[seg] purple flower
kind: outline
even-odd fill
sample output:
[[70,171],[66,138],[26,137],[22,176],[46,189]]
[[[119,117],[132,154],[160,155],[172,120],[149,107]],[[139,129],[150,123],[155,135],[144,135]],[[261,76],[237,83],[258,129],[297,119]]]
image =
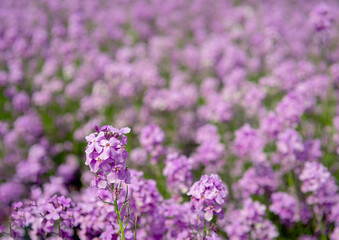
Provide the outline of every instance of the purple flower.
[[100,236],[100,239],[107,240],[111,240],[113,236],[113,235],[117,232],[113,230],[112,226],[106,226],[105,232],[104,230]]
[[206,239],[207,240],[220,240],[221,238],[214,232],[212,232],[211,236],[207,236]]
[[95,186],[101,189],[106,189],[108,185],[106,184],[108,184],[106,178],[106,176],[100,173],[98,173],[92,181],[91,184],[93,186]]
[[131,151],[130,158],[132,162],[138,165],[145,165],[147,162],[147,152],[142,148],[136,148]]
[[36,141],[42,134],[43,132],[43,128],[42,124],[38,115],[33,113],[32,113],[18,117],[14,123],[15,130],[27,141],[27,142],[32,143]]
[[198,114],[201,119],[205,121],[220,122],[224,123],[229,121],[233,118],[233,113],[232,104],[228,101],[223,98],[222,95],[212,94],[207,100],[207,104],[200,107],[198,111]]
[[260,124],[260,128],[263,133],[270,139],[276,139],[278,135],[283,129],[283,124],[280,118],[273,112],[269,112],[266,117],[261,120]]
[[285,96],[277,106],[276,108],[276,112],[280,119],[282,120],[283,124],[289,127],[294,127],[300,122],[301,118],[302,115],[305,110],[305,102],[301,95],[292,91]]
[[207,124],[198,129],[196,135],[196,142],[200,144],[200,145],[192,155],[193,165],[194,168],[198,168],[200,164],[206,167],[205,170],[206,173],[214,173],[221,170],[225,163],[223,158],[225,151],[225,147],[220,141],[220,136],[217,128],[215,125]]
[[329,6],[325,3],[321,3],[317,5],[316,5],[312,11],[311,16],[311,23],[312,23],[315,30],[315,31],[320,32],[324,31],[328,29],[332,26],[334,22],[334,18],[332,14]]
[[301,154],[304,150],[304,146],[302,138],[298,132],[292,129],[286,129],[278,135],[278,138],[276,143],[277,149],[279,156],[279,162],[281,162],[281,165],[286,169],[290,169],[297,166],[297,154]]
[[253,195],[264,195],[265,193],[269,194],[273,192],[277,189],[278,185],[277,176],[268,162],[262,162],[264,163],[257,164],[246,171],[238,182],[238,183],[233,186],[235,192],[239,192],[243,198],[247,198]]
[[298,206],[297,200],[289,194],[281,192],[277,192],[272,194],[271,198],[271,202],[272,202],[269,208],[271,212],[272,212],[279,216],[280,219],[284,222],[288,224],[299,221]]
[[234,210],[230,213],[225,230],[231,240],[242,239],[275,239],[278,235],[278,233],[275,226],[268,220],[265,217],[266,206],[259,203],[250,199],[246,199],[243,203],[243,208],[239,210]]
[[70,207],[71,201],[71,199],[69,198],[64,197],[66,196],[60,196],[57,201],[58,201],[59,204],[65,208],[66,208]]
[[159,192],[155,181],[151,179],[147,180],[144,177],[142,172],[134,171],[136,170],[131,170],[131,182],[134,183],[130,185],[131,197],[133,200],[132,204],[135,204],[136,211],[142,214],[146,214],[151,215],[155,214],[158,210],[158,208],[163,200],[162,196]]
[[91,153],[95,150],[97,153],[101,153],[102,149],[102,144],[101,146],[100,140],[103,139],[104,135],[104,133],[102,132],[97,135],[93,133],[86,137],[87,142],[89,143],[86,149],[86,154],[90,154]]
[[192,209],[196,209],[197,211],[201,211],[205,212],[205,218],[207,221],[211,221],[213,217],[213,214],[217,215],[219,218],[223,218],[223,211],[222,206],[226,200],[228,195],[228,191],[226,186],[220,179],[218,175],[213,174],[209,176],[204,174],[199,181],[194,183],[187,194],[189,196],[191,196],[191,203]]
[[121,180],[124,180],[128,185],[130,182],[130,175],[128,170],[125,164],[123,163],[118,163],[113,167],[111,172],[107,175],[107,181],[111,183],[117,183]]
[[215,125],[209,124],[205,124],[197,130],[196,134],[196,138],[195,140],[196,142],[201,144],[205,142],[211,142],[209,141],[215,142],[220,140],[220,135],[219,137],[218,129]]
[[30,99],[28,95],[24,92],[19,92],[13,99],[13,106],[15,110],[19,112],[23,112],[29,109],[30,101]]
[[238,157],[250,157],[254,160],[256,159],[255,155],[263,151],[263,148],[265,144],[265,141],[261,134],[258,130],[251,128],[250,124],[245,124],[244,126],[239,129],[235,131],[235,138],[233,142],[233,147],[234,151]]
[[47,214],[46,212],[45,218],[49,220],[53,219],[54,220],[58,220],[60,218],[60,214],[58,214],[62,211],[62,207],[61,206],[56,208],[52,205],[54,204],[48,204],[46,207]]
[[158,126],[154,124],[149,124],[148,126],[144,127],[141,131],[139,138],[139,140],[142,146],[151,156],[151,162],[155,164],[158,160],[158,158],[162,155],[164,151],[164,147],[162,145],[165,139],[165,137],[164,133],[159,126]]
[[192,166],[192,161],[184,156],[177,153],[172,153],[167,155],[167,157],[165,161],[165,167],[163,171],[164,176],[166,176],[168,188],[169,187],[174,194],[180,195],[180,193],[184,193],[185,194],[188,190],[192,183],[192,176],[191,172]]
[[323,187],[331,177],[330,173],[328,171],[322,164],[315,162],[310,162],[312,163],[307,162],[303,171],[300,175],[299,177],[302,182],[303,182],[301,189],[304,193],[309,192],[315,192]]
[[104,189],[107,187],[107,182],[114,183],[121,181],[125,181],[125,183],[130,183],[130,174],[125,162],[128,155],[125,146],[127,143],[127,138],[124,134],[129,132],[131,130],[128,128],[117,129],[110,126],[104,126],[100,128],[99,133],[93,133],[86,137],[88,144],[86,150],[86,165],[89,165],[91,172],[96,173],[96,177],[92,183],[93,186]]
[[5,183],[2,183],[0,186],[0,201],[7,204],[11,203],[13,201],[17,200],[24,192],[24,190],[23,185],[16,182],[9,181]]
[[331,175],[329,171],[321,163],[315,162],[306,162],[304,168],[299,177],[302,183],[301,188],[302,193],[308,193],[309,195],[306,199],[306,203],[312,206],[315,213],[321,215],[330,213],[331,207],[335,205],[339,200],[339,196],[337,192],[338,188],[336,185],[335,180]]
[[115,150],[116,148],[120,148],[122,146],[119,146],[120,142],[119,140],[113,137],[108,140],[107,139],[103,139],[100,141],[100,145],[101,145],[103,150],[101,154],[99,156],[102,160],[106,160],[107,158],[111,157],[112,154],[113,156],[116,151]]
[[338,235],[339,237],[339,228],[337,225],[331,234],[331,240],[338,240],[339,239]]

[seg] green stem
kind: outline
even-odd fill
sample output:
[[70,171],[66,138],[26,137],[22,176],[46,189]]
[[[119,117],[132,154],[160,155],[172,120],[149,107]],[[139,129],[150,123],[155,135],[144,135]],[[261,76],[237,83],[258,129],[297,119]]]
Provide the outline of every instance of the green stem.
[[122,240],[125,240],[124,229],[123,224],[121,218],[120,212],[118,208],[117,201],[117,197],[114,202],[114,205],[115,211],[117,214],[119,224],[121,236],[122,238]]
[[138,239],[137,238],[137,221],[138,215],[136,215],[135,224],[135,231],[134,240]]
[[10,237],[13,237],[12,231],[11,218],[9,218],[9,223],[10,233]]
[[206,221],[204,217],[204,222],[203,235],[203,239],[206,235],[206,229],[207,231],[206,226]]
[[320,220],[321,232],[321,239],[323,240],[327,240],[326,228],[325,223],[324,217]]
[[58,220],[58,229],[59,237],[61,237],[61,232],[60,221],[60,217]]
[[127,220],[124,227],[124,231],[127,227],[129,222],[129,204],[127,207]]
[[99,196],[98,197],[103,203],[111,205],[115,205],[113,203],[105,201]]
[[115,199],[114,196],[114,185],[113,183],[110,187],[110,189],[112,193],[112,197],[114,200],[114,202],[113,203],[105,201],[99,196],[98,197],[101,201],[107,204],[115,206],[114,207],[114,209],[117,215],[120,231],[119,235],[121,236],[122,240],[123,240],[127,239],[125,237],[124,231],[127,226],[127,223],[125,228],[124,229],[123,222],[121,219],[121,213],[123,209],[127,203],[128,190],[128,186],[127,188],[126,197],[121,209],[118,208],[118,190],[120,190],[121,185],[118,185],[116,190]]

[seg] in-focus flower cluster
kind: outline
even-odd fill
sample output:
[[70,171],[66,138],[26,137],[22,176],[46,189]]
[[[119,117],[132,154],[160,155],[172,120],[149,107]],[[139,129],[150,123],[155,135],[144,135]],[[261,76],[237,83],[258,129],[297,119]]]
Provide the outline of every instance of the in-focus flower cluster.
[[226,201],[228,196],[228,192],[227,187],[221,180],[219,176],[215,174],[211,174],[210,176],[204,174],[199,181],[194,183],[187,194],[187,195],[191,196],[191,204],[192,208],[198,211],[204,212],[204,217],[207,221],[211,221],[214,215],[217,215],[219,219],[223,219],[223,206]]
[[95,173],[95,178],[92,183],[95,186],[99,188],[106,189],[110,183],[118,183],[123,180],[126,183],[130,183],[130,174],[126,164],[126,159],[128,154],[125,148],[127,142],[127,138],[124,134],[131,132],[129,128],[116,129],[111,126],[103,126],[95,133],[93,133],[86,137],[88,144],[86,148],[86,160],[85,164],[90,167],[91,172]]

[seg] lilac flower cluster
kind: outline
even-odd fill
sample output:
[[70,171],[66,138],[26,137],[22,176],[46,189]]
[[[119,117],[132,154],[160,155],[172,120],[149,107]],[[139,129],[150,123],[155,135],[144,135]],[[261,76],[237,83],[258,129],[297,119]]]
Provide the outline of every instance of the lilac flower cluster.
[[187,194],[187,195],[191,196],[191,205],[193,209],[204,212],[204,217],[207,221],[211,221],[214,215],[217,215],[219,219],[223,219],[223,210],[222,205],[226,202],[228,195],[228,191],[226,185],[223,183],[218,175],[213,174],[209,176],[204,174],[199,181],[194,183]]
[[265,144],[264,139],[259,135],[262,134],[258,130],[251,128],[249,124],[247,124],[235,131],[235,138],[233,143],[234,145],[234,151],[236,155],[240,158],[248,157],[249,158],[253,161],[257,162],[264,161],[266,157],[262,154],[263,148]]
[[85,164],[89,166],[91,171],[96,174],[93,184],[99,188],[106,189],[110,183],[118,183],[123,180],[126,183],[130,183],[130,174],[125,161],[128,155],[125,146],[127,143],[127,137],[123,134],[129,133],[131,129],[127,128],[117,129],[110,126],[103,126],[97,133],[93,133],[86,137],[88,144],[86,148],[86,160]]
[[272,168],[269,163],[265,162],[267,163],[258,164],[250,168],[244,173],[242,177],[237,183],[233,185],[234,191],[235,193],[239,193],[239,197],[246,198],[250,197],[252,195],[260,195],[269,194],[277,190],[278,184],[276,175],[274,173]]
[[308,204],[312,206],[315,213],[320,215],[328,215],[334,205],[339,202],[338,188],[333,177],[327,169],[321,163],[315,162],[307,162],[304,167],[304,168],[299,177],[302,183],[301,190],[304,193],[310,193],[306,200]]
[[267,220],[265,214],[266,206],[259,203],[250,199],[246,199],[243,204],[243,208],[239,210],[233,210],[229,216],[225,229],[230,239],[275,239],[278,235],[277,230],[271,221]]
[[163,131],[160,128],[160,127],[154,124],[150,124],[142,129],[140,135],[140,139],[139,139],[142,146],[147,152],[147,153],[151,155],[151,162],[153,163],[157,163],[159,159],[160,156],[164,154],[164,148],[162,145],[165,139],[165,135]]
[[189,188],[192,184],[192,175],[191,171],[192,167],[192,160],[188,159],[184,156],[177,153],[169,153],[165,161],[165,167],[163,171],[164,176],[166,176],[167,180],[167,185],[172,192],[177,195],[180,196],[181,193],[184,194],[188,192]]
[[212,173],[216,172],[220,169],[225,165],[224,159],[223,159],[225,152],[223,145],[221,142],[220,135],[218,134],[218,130],[216,126],[211,124],[206,124],[198,129],[195,141],[200,145],[193,154],[192,157],[194,160],[192,164],[194,168],[198,168],[200,164],[206,167],[205,171],[208,173]]
[[287,193],[281,192],[277,192],[273,194],[272,193],[271,199],[272,203],[271,203],[269,208],[271,212],[272,212],[279,216],[280,219],[287,224],[290,224],[294,222],[298,222],[300,219],[298,205],[297,199]]
[[54,195],[50,198],[46,198],[47,195],[43,194],[36,189],[32,194],[32,199],[21,202],[12,203],[12,211],[9,232],[8,234],[15,239],[21,239],[26,236],[25,227],[30,229],[28,236],[33,239],[40,238],[48,238],[58,236],[63,239],[72,239],[74,235],[74,228],[76,224],[74,204],[71,199],[62,195],[60,196]]
[[331,8],[329,6],[323,3],[320,3],[314,8],[311,14],[311,21],[314,27],[315,31],[320,32],[325,31],[330,28],[333,24],[334,22],[334,18],[329,8]]

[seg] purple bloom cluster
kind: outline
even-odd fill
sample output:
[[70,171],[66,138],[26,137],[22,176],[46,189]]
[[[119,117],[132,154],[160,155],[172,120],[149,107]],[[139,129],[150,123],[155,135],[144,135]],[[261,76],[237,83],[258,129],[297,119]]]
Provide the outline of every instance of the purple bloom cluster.
[[271,203],[269,207],[270,211],[279,216],[279,217],[284,223],[289,224],[293,223],[294,222],[298,222],[300,218],[299,214],[298,203],[296,198],[292,196],[287,193],[281,192],[277,192],[271,195]]
[[159,159],[160,156],[164,154],[164,149],[163,145],[162,145],[165,139],[165,135],[163,131],[160,128],[160,127],[154,124],[150,124],[142,129],[140,135],[140,139],[139,137],[140,142],[143,147],[147,152],[147,153],[151,155],[151,162],[153,163],[157,163]]
[[85,164],[89,166],[91,171],[96,174],[93,184],[99,188],[106,189],[109,183],[118,183],[123,180],[126,183],[130,183],[130,174],[125,161],[128,155],[125,146],[127,143],[127,138],[124,134],[131,132],[129,128],[116,129],[111,126],[103,126],[97,133],[93,133],[86,137],[88,144],[86,148],[86,162]]
[[259,203],[250,199],[246,199],[243,204],[243,208],[239,210],[233,210],[227,219],[228,220],[225,229],[230,239],[267,239],[265,240],[274,239],[279,235],[274,225],[270,221],[266,219],[266,206]]
[[211,221],[214,215],[217,215],[221,220],[223,217],[223,210],[222,206],[226,201],[228,196],[228,192],[227,187],[221,180],[219,176],[215,174],[211,174],[210,176],[204,174],[199,181],[194,183],[187,194],[187,195],[191,196],[191,205],[193,209],[204,212],[204,217],[207,221]]
[[192,184],[192,175],[191,171],[192,167],[192,160],[188,159],[184,156],[177,153],[169,153],[165,161],[165,167],[163,171],[164,176],[166,176],[167,180],[167,185],[172,192],[177,195],[180,196],[180,194],[184,194],[188,192],[189,188]]
[[330,28],[333,24],[334,22],[334,18],[330,10],[330,6],[324,3],[319,3],[321,4],[316,5],[313,10],[311,14],[311,21],[314,27],[315,31],[320,32],[325,31]]
[[264,139],[259,135],[261,134],[258,130],[251,128],[252,127],[248,124],[247,124],[235,131],[234,148],[235,153],[238,157],[242,158],[247,157],[251,159],[252,161],[257,162],[264,161],[265,159],[266,158],[262,159],[262,157],[264,157],[262,153],[264,145],[265,145]]
[[75,213],[74,204],[71,199],[62,195],[60,196],[54,195],[50,198],[46,198],[47,195],[43,195],[35,190],[32,194],[32,199],[21,202],[17,202],[12,204],[11,224],[10,233],[8,233],[16,239],[20,239],[25,236],[25,232],[24,228],[30,228],[29,237],[33,239],[40,238],[48,238],[54,235],[58,235],[64,239],[72,239],[74,235],[75,219]]
[[333,177],[329,171],[321,163],[315,162],[307,162],[304,168],[299,177],[302,183],[301,190],[304,193],[310,193],[306,200],[308,204],[312,206],[315,213],[321,215],[328,215],[331,210],[332,206],[339,202],[338,188]]
[[253,195],[260,195],[269,194],[277,190],[278,184],[277,177],[269,163],[265,162],[265,163],[258,164],[250,168],[244,173],[242,177],[237,184],[233,185],[234,191],[239,193],[242,198],[247,198]]
[[222,143],[216,126],[211,124],[206,124],[198,129],[195,141],[199,144],[196,150],[192,155],[193,161],[193,168],[198,168],[200,164],[206,167],[205,172],[210,173],[215,173],[225,165],[224,158],[225,150]]
[[281,132],[278,136],[277,143],[276,141],[279,160],[280,161],[281,161],[283,166],[286,170],[297,166],[297,156],[298,152],[299,154],[304,151],[304,145],[301,137],[299,133],[296,131],[292,129],[286,129],[285,131]]

